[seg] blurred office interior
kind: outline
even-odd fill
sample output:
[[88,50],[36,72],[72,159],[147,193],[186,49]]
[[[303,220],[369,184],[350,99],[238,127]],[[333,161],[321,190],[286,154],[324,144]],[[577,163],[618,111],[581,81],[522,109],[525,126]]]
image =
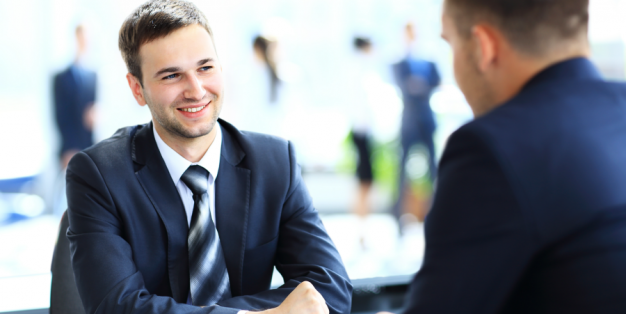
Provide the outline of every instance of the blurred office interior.
[[[229,0],[193,0],[205,12],[213,29],[215,42],[226,80],[226,97],[221,117],[241,129],[273,134],[291,140],[295,145],[305,181],[327,229],[339,250],[351,279],[365,284],[358,289],[374,294],[380,293],[380,285],[404,285],[419,268],[424,247],[422,224],[433,188],[428,173],[427,149],[419,145],[410,149],[406,169],[409,193],[405,193],[400,222],[392,216],[391,209],[397,195],[400,148],[400,123],[404,105],[391,68],[408,54],[434,62],[441,73],[441,84],[433,92],[431,102],[438,126],[434,134],[436,156],[440,155],[449,134],[473,117],[454,81],[451,50],[440,37],[440,14],[442,0]],[[126,69],[117,47],[118,31],[123,21],[143,0],[23,0],[0,2],[0,112],[0,277],[0,312],[45,309],[50,305],[50,264],[64,207],[63,192],[64,179],[59,158],[60,136],[55,120],[53,78],[76,60],[75,28],[84,25],[87,50],[78,63],[97,74],[93,140],[97,142],[110,136],[120,127],[150,122],[149,109],[136,105],[125,80]],[[594,60],[607,78],[617,80],[626,79],[626,0],[592,0],[590,34]],[[370,112],[371,151],[373,176],[371,191],[367,196],[368,216],[354,214],[360,184],[355,174],[357,153],[350,139],[354,113],[363,110]],[[367,38],[371,43],[367,74],[357,71],[362,65],[353,44],[355,37]],[[409,45],[403,33],[408,22],[415,26],[416,40]],[[265,54],[252,44],[258,36],[267,39]],[[279,285],[282,279],[276,273],[272,284]],[[354,84],[359,74],[364,84]],[[396,304],[388,304],[387,310],[393,310]]]

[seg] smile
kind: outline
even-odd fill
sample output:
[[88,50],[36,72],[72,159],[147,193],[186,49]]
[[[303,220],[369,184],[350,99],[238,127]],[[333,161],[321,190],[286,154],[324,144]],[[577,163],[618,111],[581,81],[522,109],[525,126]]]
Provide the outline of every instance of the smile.
[[209,104],[200,107],[190,108],[180,108],[177,110],[179,110],[192,113],[200,111],[205,108]]

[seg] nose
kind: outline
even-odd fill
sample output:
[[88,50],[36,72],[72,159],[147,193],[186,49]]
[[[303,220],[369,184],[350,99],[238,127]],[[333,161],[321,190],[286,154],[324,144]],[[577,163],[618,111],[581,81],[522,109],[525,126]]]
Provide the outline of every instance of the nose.
[[203,99],[207,91],[203,88],[201,80],[195,75],[187,75],[187,86],[183,95],[187,99],[196,100],[198,101]]

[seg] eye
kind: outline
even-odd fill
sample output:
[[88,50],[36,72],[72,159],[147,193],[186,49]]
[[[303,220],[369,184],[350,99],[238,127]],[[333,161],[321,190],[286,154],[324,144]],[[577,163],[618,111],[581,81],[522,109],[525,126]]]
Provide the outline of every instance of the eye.
[[173,74],[163,77],[163,80],[170,80],[175,78],[178,77],[178,74]]
[[205,67],[201,67],[200,70],[201,71],[207,71],[213,68],[213,66],[203,66]]

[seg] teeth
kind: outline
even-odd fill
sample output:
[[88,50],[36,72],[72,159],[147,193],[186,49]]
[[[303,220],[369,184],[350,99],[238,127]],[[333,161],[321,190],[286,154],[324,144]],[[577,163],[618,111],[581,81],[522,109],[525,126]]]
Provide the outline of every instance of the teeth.
[[179,109],[186,112],[191,112],[191,113],[200,111],[201,110],[205,108],[206,106],[205,104],[205,106],[194,108],[185,108]]

